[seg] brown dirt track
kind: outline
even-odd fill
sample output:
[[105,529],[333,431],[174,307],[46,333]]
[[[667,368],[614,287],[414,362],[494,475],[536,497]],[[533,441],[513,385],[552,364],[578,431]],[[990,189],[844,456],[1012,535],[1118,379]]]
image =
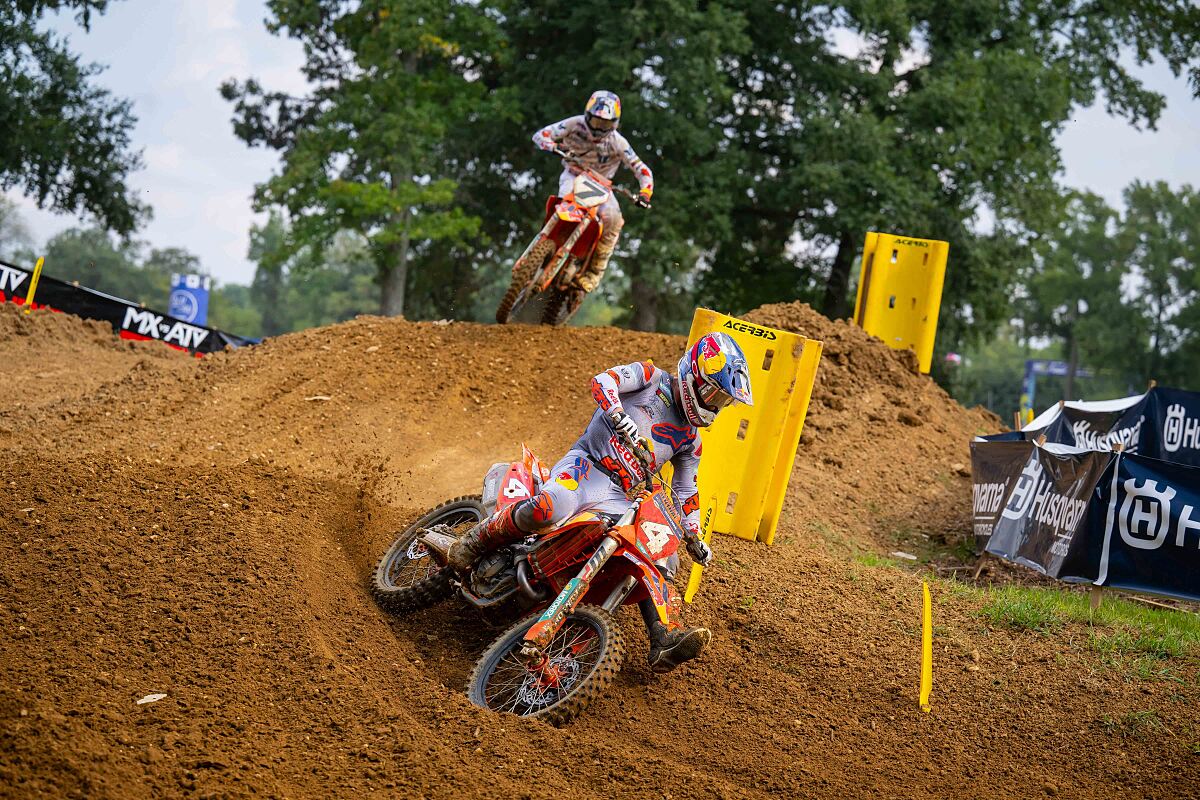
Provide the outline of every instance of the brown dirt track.
[[[365,589],[368,575],[396,529],[442,498],[475,492],[488,464],[514,455],[522,440],[551,459],[575,437],[591,405],[586,379],[606,366],[648,356],[673,365],[682,339],[607,329],[547,329],[361,319],[198,360],[159,347],[130,347],[77,320],[40,311],[27,320],[0,306],[0,485],[6,493],[0,543],[0,797],[344,797],[370,795],[449,797],[1200,797],[1200,758],[1184,748],[1200,692],[1194,662],[1181,684],[1128,682],[1068,639],[989,628],[973,610],[978,600],[936,580],[933,713],[917,711],[919,574],[851,560],[860,549],[884,552],[925,536],[952,541],[968,532],[969,479],[960,474],[970,435],[997,427],[994,417],[962,409],[878,341],[799,306],[775,306],[751,316],[825,340],[819,381],[774,548],[723,538],[691,618],[715,629],[714,645],[699,663],[658,677],[645,668],[640,620],[622,612],[633,653],[609,696],[564,730],[483,712],[467,703],[461,684],[494,632],[449,606],[397,620],[377,610]],[[1154,709],[1164,728],[1153,735],[1126,738],[1103,729],[1102,714]],[[154,691],[168,698],[139,707],[134,701]]]

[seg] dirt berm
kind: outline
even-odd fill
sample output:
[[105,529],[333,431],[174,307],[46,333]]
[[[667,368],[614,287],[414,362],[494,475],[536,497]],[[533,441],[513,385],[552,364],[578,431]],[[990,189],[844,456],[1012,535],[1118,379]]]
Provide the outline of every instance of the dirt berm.
[[[956,541],[969,531],[968,439],[998,425],[987,413],[964,410],[877,340],[794,305],[763,308],[750,318],[825,340],[825,354],[776,543],[772,548],[722,537],[691,619],[712,626],[716,639],[701,661],[664,677],[644,666],[644,635],[634,613],[621,613],[633,651],[614,688],[575,723],[561,730],[473,708],[461,690],[469,669],[495,633],[450,606],[398,620],[377,610],[365,589],[369,572],[398,527],[444,497],[476,492],[486,466],[514,456],[523,440],[550,460],[570,445],[592,407],[587,380],[603,367],[645,357],[673,366],[682,339],[608,329],[548,329],[364,318],[201,359],[114,340],[97,326],[39,311],[28,318],[0,308],[0,795],[7,797],[734,797],[1185,797],[1200,787],[1200,758],[1192,753],[1198,685],[1194,663],[1175,681],[1129,682],[1072,639],[991,628],[978,613],[979,594],[934,579],[936,649],[932,714],[917,711],[920,574],[861,555]],[[1157,726],[1136,737],[1104,720],[1152,709]]]

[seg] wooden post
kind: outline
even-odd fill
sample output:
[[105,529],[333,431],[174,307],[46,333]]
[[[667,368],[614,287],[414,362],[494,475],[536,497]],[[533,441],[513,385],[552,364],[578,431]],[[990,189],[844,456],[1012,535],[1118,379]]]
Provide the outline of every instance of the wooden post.
[[1089,603],[1091,611],[1094,612],[1099,609],[1102,599],[1103,588],[1096,585],[1092,585],[1089,590]]
[[1014,430],[1020,431],[1022,427],[1021,422],[1021,413],[1018,409],[1018,411],[1014,411]]
[[977,581],[983,569],[986,565],[989,554],[986,551],[980,555],[977,565],[972,576],[972,581]]

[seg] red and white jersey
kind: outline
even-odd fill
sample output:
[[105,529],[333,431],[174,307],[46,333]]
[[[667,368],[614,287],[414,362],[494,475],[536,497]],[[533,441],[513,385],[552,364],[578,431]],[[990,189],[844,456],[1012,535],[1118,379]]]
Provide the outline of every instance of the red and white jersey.
[[640,436],[649,443],[655,469],[669,461],[673,466],[672,490],[679,505],[684,525],[695,533],[699,528],[699,505],[697,474],[701,452],[701,443],[697,429],[686,420],[674,395],[672,376],[647,361],[612,367],[592,380],[592,392],[598,406],[583,435],[573,448],[587,453],[590,459],[618,478],[626,491],[646,478],[641,464],[610,425],[607,416],[615,410],[625,413],[637,424]]
[[[534,134],[533,141],[540,146],[548,139],[554,141],[562,149],[571,153],[587,168],[611,180],[622,164],[634,172],[642,190],[653,190],[653,175],[651,170],[640,158],[618,130],[600,139],[594,139],[582,115],[577,115],[552,124],[541,129]],[[564,169],[571,169],[571,165],[564,160]]]

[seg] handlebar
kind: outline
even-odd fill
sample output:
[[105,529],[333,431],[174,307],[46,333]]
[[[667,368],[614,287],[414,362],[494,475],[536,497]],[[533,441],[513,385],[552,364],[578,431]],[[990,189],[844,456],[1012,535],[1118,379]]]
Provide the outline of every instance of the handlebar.
[[[652,205],[643,199],[640,195],[631,191],[623,186],[618,185],[606,179],[611,190],[624,196],[631,200],[637,205],[644,208],[649,209]],[[578,160],[573,154],[558,147],[554,147],[550,152],[560,157],[565,161],[585,171],[590,172],[589,168]]]

